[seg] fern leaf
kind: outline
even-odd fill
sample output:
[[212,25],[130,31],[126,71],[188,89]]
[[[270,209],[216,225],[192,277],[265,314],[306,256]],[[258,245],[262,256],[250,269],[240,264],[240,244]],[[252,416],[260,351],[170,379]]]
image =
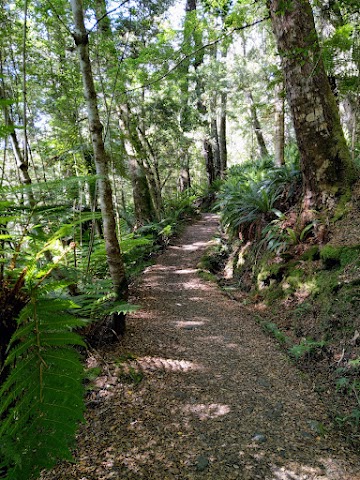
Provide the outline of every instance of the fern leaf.
[[35,298],[22,311],[18,320],[19,326],[10,342],[10,351],[6,361],[7,365],[12,367],[9,375],[0,388],[0,414],[2,421],[0,428],[0,456],[2,460],[0,468],[5,469],[7,480],[28,480],[36,477],[42,469],[52,467],[59,458],[71,459],[70,449],[73,443],[78,423],[83,420],[84,403],[83,398],[83,369],[79,355],[74,346],[85,346],[81,337],[71,331],[74,326],[78,326],[80,321],[72,316],[69,312],[74,306],[73,302],[61,299]]

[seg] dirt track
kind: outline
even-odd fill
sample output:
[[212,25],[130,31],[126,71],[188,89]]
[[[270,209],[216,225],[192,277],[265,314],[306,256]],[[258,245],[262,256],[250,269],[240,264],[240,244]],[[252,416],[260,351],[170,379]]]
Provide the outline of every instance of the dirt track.
[[[89,403],[88,422],[80,431],[75,465],[63,464],[45,476],[49,480],[149,479],[159,480],[292,479],[353,480],[360,479],[357,456],[348,450],[341,438],[331,431],[325,408],[308,379],[296,369],[278,349],[274,341],[265,335],[255,321],[252,313],[225,296],[215,285],[200,278],[196,266],[217,227],[217,216],[208,214],[189,227],[143,275],[134,292],[135,301],[143,307],[128,319],[128,333],[121,345],[114,350],[105,354],[104,375],[98,379],[93,398]],[[128,361],[123,367],[118,359],[126,357]]]

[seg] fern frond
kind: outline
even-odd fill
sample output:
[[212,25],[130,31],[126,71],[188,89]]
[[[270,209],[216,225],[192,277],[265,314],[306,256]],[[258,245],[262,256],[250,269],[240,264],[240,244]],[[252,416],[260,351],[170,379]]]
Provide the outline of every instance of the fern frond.
[[69,313],[75,306],[72,301],[54,298],[34,298],[22,311],[18,320],[18,328],[10,342],[10,350],[5,363],[12,370],[0,389],[0,417],[2,421],[0,428],[0,457],[2,457],[1,469],[6,469],[6,480],[28,480],[36,477],[41,469],[52,467],[59,458],[71,459],[70,449],[73,443],[78,423],[83,419],[84,404],[83,397],[83,369],[78,352],[73,346],[86,346],[80,336],[70,330],[84,323]]

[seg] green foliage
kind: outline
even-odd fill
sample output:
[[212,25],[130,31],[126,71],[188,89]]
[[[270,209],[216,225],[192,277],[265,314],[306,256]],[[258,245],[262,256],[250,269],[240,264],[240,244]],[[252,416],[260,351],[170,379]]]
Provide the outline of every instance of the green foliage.
[[346,414],[337,416],[336,420],[341,426],[348,425],[354,433],[358,433],[360,425],[360,383],[359,379],[360,363],[360,357],[348,361],[346,367],[338,368],[336,372],[338,375],[336,382],[336,390],[344,396],[354,399],[356,406],[350,409]]
[[173,222],[175,223],[184,219],[187,217],[192,216],[196,213],[196,209],[195,202],[197,197],[190,189],[178,194],[176,198],[171,199],[167,199],[165,203],[165,217],[168,224]]
[[[298,180],[299,173],[297,169],[288,166],[280,167],[274,167],[272,158],[266,158],[253,162],[248,162],[232,167],[229,171],[228,179],[224,183],[218,196],[217,206],[221,209],[222,221],[233,235],[237,234],[240,228],[248,229],[255,224],[264,228],[262,224],[271,222],[274,217],[279,217],[283,214],[276,208],[277,204],[289,199],[293,192],[291,188],[285,188],[295,184]],[[280,243],[275,241],[274,229],[270,234],[268,231],[262,232],[272,237],[271,248],[280,248]]]
[[84,408],[83,395],[83,369],[78,352],[73,346],[85,346],[81,337],[70,330],[76,327],[82,326],[84,322],[76,318],[71,312],[76,306],[73,302],[56,297],[52,298],[33,295],[29,303],[22,311],[18,319],[18,328],[11,339],[5,364],[11,370],[0,390],[0,415],[3,421],[0,428],[1,446],[1,468],[6,470],[6,479],[27,480],[36,477],[41,469],[52,467],[58,459],[65,458],[71,460],[70,450],[73,444],[78,422],[82,421]]
[[327,245],[321,249],[320,252],[320,257],[324,262],[327,265],[337,264],[340,265],[340,262],[341,248],[332,246],[333,245]]
[[277,189],[273,190],[265,185],[261,182],[257,183],[252,181],[241,181],[241,178],[231,177],[224,185],[222,190],[218,196],[217,206],[221,208],[222,222],[234,236],[238,232],[240,226],[249,226],[254,223],[265,219],[266,215],[273,214],[275,210],[274,205],[281,192]]
[[132,384],[132,385],[136,386],[140,384],[144,377],[144,373],[136,369],[132,366],[130,365],[120,373],[119,378],[122,383]]
[[76,296],[76,300],[78,307],[76,313],[78,317],[86,319],[88,321],[93,321],[98,320],[115,313],[119,314],[122,313],[127,314],[136,311],[139,307],[123,301],[116,301],[114,293],[109,293],[111,290],[111,280],[107,278],[103,279],[99,279],[94,283],[88,283],[83,286],[83,293]]
[[289,343],[290,342],[289,338],[285,335],[285,333],[281,331],[275,323],[271,322],[262,322],[262,326],[264,330],[265,331],[271,334],[280,344],[285,345]]
[[295,345],[289,349],[289,353],[297,360],[301,359],[307,356],[313,356],[321,350],[326,346],[326,341],[316,341],[312,339],[302,339],[298,345]]

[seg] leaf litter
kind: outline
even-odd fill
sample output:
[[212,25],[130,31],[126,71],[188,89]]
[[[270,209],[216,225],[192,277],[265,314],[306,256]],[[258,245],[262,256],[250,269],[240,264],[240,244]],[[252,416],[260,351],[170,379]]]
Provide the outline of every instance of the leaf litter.
[[141,480],[229,480],[233,479],[250,480],[360,480],[358,456],[334,429],[327,412],[327,406],[314,390],[310,379],[298,370],[261,329],[254,319],[254,313],[222,293],[215,284],[199,277],[196,266],[218,228],[218,217],[212,214],[205,214],[188,228],[158,259],[155,265],[148,267],[133,289],[133,301],[143,307],[127,317],[127,333],[118,346],[89,353],[88,368],[99,374],[88,385],[86,423],[80,426],[73,463],[63,462],[51,471],[42,474],[42,480]]

